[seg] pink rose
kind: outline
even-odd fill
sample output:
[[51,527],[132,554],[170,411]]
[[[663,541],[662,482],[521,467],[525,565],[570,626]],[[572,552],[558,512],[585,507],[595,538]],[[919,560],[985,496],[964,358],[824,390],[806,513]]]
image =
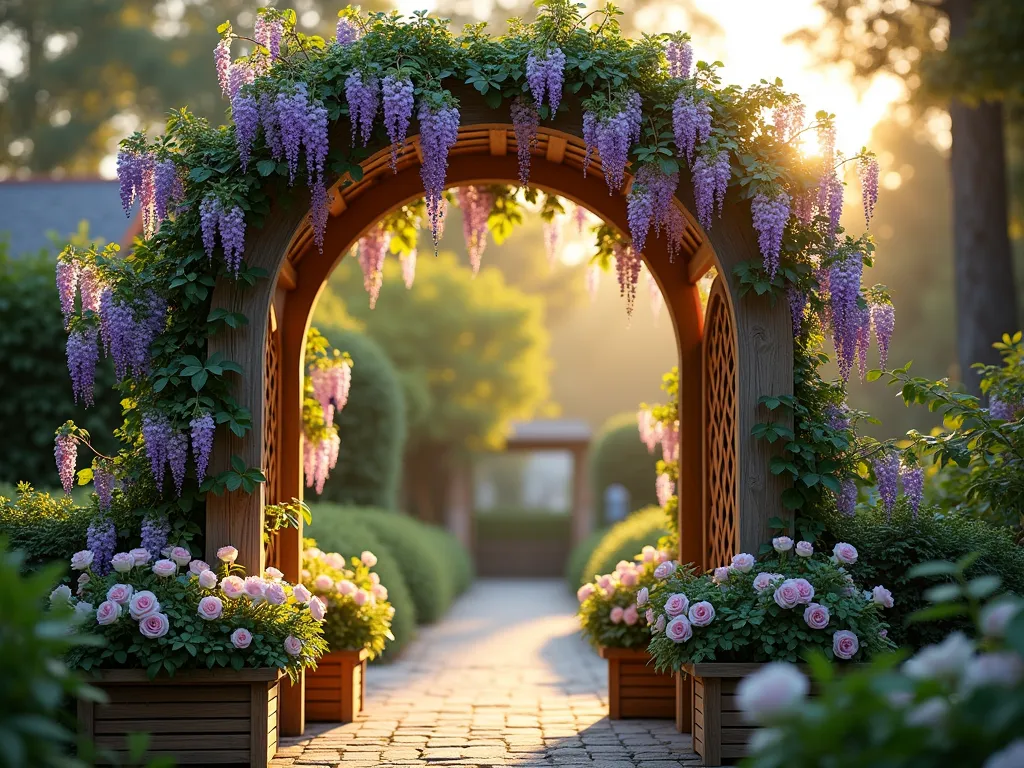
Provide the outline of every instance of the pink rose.
[[623,572],[632,568],[632,564],[625,560],[620,560],[616,565],[615,572],[620,574]]
[[803,616],[805,623],[811,628],[817,630],[825,629],[828,625],[830,620],[830,615],[827,607],[816,603],[810,603],[805,609]]
[[242,628],[238,628],[233,631],[230,637],[233,646],[238,649],[245,649],[249,647],[252,641],[252,634],[246,629]]
[[162,559],[155,562],[152,568],[152,572],[159,577],[166,578],[175,575],[177,572],[177,567],[176,563],[168,559]]
[[318,622],[322,622],[326,615],[326,606],[319,598],[314,596],[310,600],[308,605],[311,617]]
[[207,589],[213,589],[217,586],[218,580],[216,573],[211,570],[205,570],[199,574],[199,583],[202,588]]
[[618,606],[614,606],[611,610],[609,615],[610,621],[614,624],[618,624],[623,621],[624,611],[622,607]]
[[655,621],[655,616],[654,612],[652,608],[648,608],[645,614],[645,618],[648,625],[653,625]]
[[733,556],[731,564],[732,568],[742,573],[746,573],[750,571],[755,563],[755,559],[751,554],[741,553]]
[[772,541],[773,547],[777,553],[783,553],[791,550],[794,545],[793,539],[787,536],[774,537]]
[[303,581],[309,580],[312,578],[311,573],[308,569],[304,568],[300,572],[300,579]]
[[305,550],[304,554],[307,559],[320,559],[323,554],[322,550],[318,548],[314,547],[310,547]]
[[370,601],[370,594],[364,590],[360,589],[352,594],[352,597],[357,606],[362,607]]
[[701,601],[690,606],[688,614],[689,620],[692,626],[703,627],[709,625],[715,617],[715,611],[713,605],[707,601]]
[[279,583],[274,582],[266,586],[264,596],[267,602],[273,605],[282,605],[287,599],[287,595],[283,586]]
[[591,597],[596,591],[593,584],[584,584],[578,589],[576,594],[579,602],[582,603]]
[[345,558],[338,553],[337,552],[325,554],[323,560],[328,566],[335,569],[341,570],[345,569],[346,565]]
[[148,563],[153,555],[145,548],[140,547],[130,550],[129,554],[131,555],[134,561],[134,565],[144,565]]
[[792,582],[797,589],[799,594],[799,602],[802,604],[808,604],[814,596],[815,592],[813,585],[810,584],[810,582],[803,578],[792,579]]
[[689,607],[689,599],[684,593],[676,593],[669,596],[666,601],[664,610],[669,617],[675,617],[686,613]]
[[609,593],[615,591],[615,580],[613,576],[608,574],[597,577],[597,585],[602,590]]
[[302,648],[302,642],[293,636],[289,635],[284,641],[283,645],[287,654],[293,656],[297,656],[301,654]]
[[811,543],[806,541],[799,541],[795,547],[797,555],[803,557],[811,557],[813,554],[813,547]]
[[245,592],[245,584],[242,578],[232,575],[223,578],[220,583],[220,587],[223,593],[230,599],[239,599]]
[[656,554],[656,561],[659,563],[668,562],[671,558],[671,553],[666,550],[658,550]]
[[759,593],[763,592],[771,588],[776,581],[784,580],[784,576],[780,574],[764,572],[760,572],[755,578],[752,587]]
[[237,559],[238,555],[238,550],[232,546],[219,547],[216,554],[219,560],[225,563],[230,564],[234,563]]
[[387,588],[380,584],[376,584],[372,586],[372,594],[378,599],[384,601],[388,600],[388,592]]
[[303,584],[299,584],[295,586],[294,585],[292,593],[295,599],[301,603],[308,603],[312,596],[309,590]]
[[731,577],[731,568],[728,566],[721,566],[714,569],[712,580],[717,584],[721,585],[729,581]]
[[114,623],[121,615],[122,609],[120,604],[112,600],[108,599],[100,604],[96,612],[96,617],[98,625],[109,625]]
[[376,556],[372,552],[368,551],[363,551],[360,556],[360,560],[366,567],[371,568],[377,564],[378,560]]
[[88,550],[83,550],[75,553],[71,558],[70,564],[72,569],[82,571],[86,570],[92,563],[94,559],[94,555],[92,551]]
[[147,590],[135,593],[129,601],[129,610],[132,618],[138,621],[146,617],[156,613],[160,611],[160,605],[154,593]]
[[793,608],[800,603],[800,593],[793,580],[785,580],[775,591],[773,596],[776,604],[785,609],[789,609]]
[[622,572],[620,575],[620,581],[623,586],[628,587],[635,587],[639,580],[639,577],[635,570],[630,569]]
[[666,619],[665,615],[660,615],[657,619],[652,630],[653,633],[658,633],[664,631],[666,624]]
[[647,587],[643,587],[638,591],[637,596],[636,603],[639,608],[647,604],[649,599],[649,591]]
[[201,560],[196,559],[189,562],[188,567],[191,574],[198,576],[204,572],[210,570],[209,564]]
[[639,614],[636,605],[630,605],[623,611],[623,621],[628,626],[632,626],[636,625],[639,619]]
[[111,564],[114,570],[119,573],[125,573],[131,570],[136,564],[134,557],[130,553],[122,552],[114,555],[111,560]]
[[648,545],[643,547],[641,554],[642,563],[649,563],[654,561],[657,557],[657,550],[652,546]]
[[688,619],[684,616],[680,615],[669,621],[666,627],[666,636],[676,643],[683,643],[689,640],[692,636],[692,627]]
[[883,586],[875,586],[872,591],[872,598],[874,602],[886,608],[892,608],[894,605],[894,601],[891,592]]
[[200,617],[206,620],[215,620],[220,618],[223,612],[223,603],[220,598],[213,596],[206,596],[199,601],[197,612]]
[[344,596],[350,596],[354,594],[358,591],[358,587],[352,582],[348,580],[344,580],[337,583],[338,592]]
[[247,596],[254,602],[258,603],[264,601],[264,594],[266,586],[264,581],[260,577],[254,576],[248,576],[243,581],[243,588]]
[[314,583],[314,588],[319,591],[323,592],[330,591],[334,585],[333,579],[323,573],[315,578]]
[[654,572],[654,576],[656,579],[663,580],[668,578],[674,574],[676,570],[676,565],[673,561],[670,560],[663,562],[657,566]]
[[844,660],[848,660],[856,654],[859,648],[859,641],[857,637],[853,632],[846,630],[839,630],[833,636],[833,651],[835,656]]
[[183,547],[177,546],[170,551],[169,559],[175,562],[177,565],[182,566],[186,565],[192,560],[191,553]]
[[169,630],[169,621],[167,616],[162,613],[153,613],[143,618],[139,623],[140,634],[150,639],[154,639],[165,636]]
[[106,596],[108,601],[112,601],[122,606],[128,604],[134,593],[134,589],[132,585],[118,584],[114,584],[108,591]]
[[844,564],[849,565],[855,564],[858,558],[858,553],[855,547],[850,544],[841,542],[836,544],[833,550],[833,554],[837,561]]
[[381,584],[379,574],[375,573],[370,573],[369,578],[372,584],[377,585]]
[[275,581],[283,579],[284,575],[283,572],[276,568],[272,567],[267,567],[265,571],[265,576],[270,579]]

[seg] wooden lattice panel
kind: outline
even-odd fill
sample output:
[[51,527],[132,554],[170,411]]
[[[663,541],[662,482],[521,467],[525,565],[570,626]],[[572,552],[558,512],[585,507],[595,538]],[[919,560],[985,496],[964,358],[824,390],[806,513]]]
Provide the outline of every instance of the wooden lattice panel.
[[704,490],[704,513],[705,567],[710,568],[728,564],[739,545],[738,487],[737,482],[737,372],[735,328],[730,307],[721,278],[717,278],[711,289],[705,323],[703,373],[703,410],[705,467]]
[[268,328],[264,362],[265,378],[263,448],[262,468],[267,479],[265,487],[266,503],[275,503],[281,500],[279,487],[280,481],[278,446],[280,429],[279,418],[280,411],[281,351],[281,341],[275,318],[272,317]]

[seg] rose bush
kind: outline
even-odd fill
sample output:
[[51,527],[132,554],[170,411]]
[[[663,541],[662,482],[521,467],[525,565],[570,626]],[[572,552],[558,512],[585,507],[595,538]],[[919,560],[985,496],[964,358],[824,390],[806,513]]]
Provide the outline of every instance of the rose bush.
[[307,539],[303,555],[303,577],[312,584],[315,595],[327,605],[328,610],[324,628],[324,636],[331,651],[367,649],[371,660],[383,652],[388,641],[394,641],[390,623],[396,611],[388,600],[388,591],[372,568],[377,564],[376,556],[367,550],[347,561],[339,553],[326,553],[317,548],[315,540]]
[[677,670],[684,664],[706,661],[743,662],[797,661],[808,649],[820,649],[831,659],[860,661],[895,646],[887,639],[888,627],[883,618],[883,609],[892,606],[894,598],[884,586],[876,584],[871,592],[858,586],[853,579],[858,553],[849,543],[838,543],[830,557],[814,553],[812,545],[779,537],[771,554],[759,561],[747,553],[736,554],[731,563],[698,576],[690,567],[662,564],[654,574],[656,585],[649,594],[652,639],[649,648],[659,668]]
[[882,765],[892,768],[1013,768],[1024,765],[1024,606],[1019,596],[997,595],[998,582],[986,575],[969,581],[966,575],[971,557],[957,563],[929,562],[916,569],[916,575],[941,576],[947,581],[928,592],[933,605],[916,614],[915,620],[955,613],[969,615],[976,639],[958,629],[906,659],[906,653],[886,654],[869,665],[834,677],[834,669],[820,653],[810,657],[810,667],[821,695],[808,700],[809,678],[793,664],[771,664],[744,680],[739,691],[739,705],[750,722],[766,726],[751,743],[750,768],[810,768],[825,765],[841,768]]
[[97,573],[95,553],[85,549],[72,557],[72,568],[79,572],[74,596],[66,584],[56,587],[53,598],[70,603],[82,626],[105,641],[103,645],[75,647],[69,655],[69,665],[86,670],[100,668],[144,668],[151,677],[163,672],[173,675],[177,670],[227,667],[278,668],[296,680],[301,668],[313,666],[326,650],[323,628],[325,604],[301,585],[292,586],[282,580],[280,572],[270,568],[263,576],[247,576],[234,562],[238,551],[228,546],[217,552],[221,562],[216,571],[183,548],[175,547],[154,554],[142,548],[116,554],[110,559],[115,569],[104,577]]
[[647,599],[656,582],[655,569],[669,561],[670,553],[647,545],[633,561],[620,561],[614,572],[596,577],[594,581],[580,587],[576,595],[580,602],[579,616],[583,634],[594,647],[645,648],[649,641]]

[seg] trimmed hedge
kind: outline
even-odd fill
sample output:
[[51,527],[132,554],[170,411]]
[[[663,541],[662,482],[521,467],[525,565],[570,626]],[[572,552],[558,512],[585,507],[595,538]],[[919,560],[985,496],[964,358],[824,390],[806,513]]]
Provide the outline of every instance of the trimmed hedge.
[[454,595],[458,596],[467,591],[471,585],[475,576],[473,560],[469,550],[464,547],[454,535],[442,527],[433,525],[424,525],[420,532],[430,541],[432,547],[443,553],[446,561],[450,565],[453,578]]
[[441,618],[451,605],[457,593],[460,579],[459,572],[465,569],[443,549],[437,545],[438,537],[431,534],[431,526],[407,515],[380,509],[324,504],[316,504],[313,508],[313,523],[310,527],[310,535],[331,527],[343,528],[354,522],[359,522],[371,530],[397,559],[416,607],[417,618],[420,623],[429,624]]
[[571,516],[567,513],[562,514],[525,510],[504,509],[479,513],[475,517],[476,539],[493,540],[568,540],[571,536]]
[[353,361],[351,388],[346,406],[335,418],[341,442],[337,464],[327,480],[319,500],[348,505],[387,508],[396,507],[402,467],[402,459],[406,438],[406,411],[403,393],[396,369],[380,346],[365,335],[355,332],[323,327],[321,331],[334,348],[350,353]]
[[620,560],[632,561],[645,545],[655,546],[660,538],[669,534],[664,509],[655,506],[645,508],[634,513],[626,519],[609,528],[587,561],[581,575],[582,583],[591,581],[595,575],[605,574],[613,571]]
[[907,616],[928,604],[922,592],[945,579],[926,578],[909,579],[906,572],[915,564],[932,560],[954,561],[970,553],[980,553],[978,559],[968,572],[970,578],[988,574],[1000,576],[1003,589],[1024,596],[1024,549],[1015,543],[1008,530],[977,519],[952,513],[942,516],[923,507],[915,520],[905,500],[901,497],[890,521],[878,510],[860,510],[854,519],[836,515],[825,520],[827,533],[823,545],[830,550],[838,540],[854,544],[858,551],[858,560],[853,569],[856,578],[868,588],[881,584],[893,592],[894,608],[886,610],[886,618],[890,625],[889,637],[899,644],[915,648],[939,642],[953,629],[970,629],[968,620],[962,619],[906,624]]
[[622,484],[629,491],[629,512],[657,504],[656,485],[656,465],[661,456],[660,446],[651,454],[640,440],[635,414],[621,414],[608,420],[601,428],[591,444],[589,455],[589,467],[592,495],[599,525],[609,523],[605,506],[604,492],[607,487],[614,484]]
[[316,525],[317,517],[326,517],[318,507],[314,512],[314,524],[307,528],[306,533],[316,540],[318,548],[330,552],[336,551],[346,557],[357,556],[367,549],[377,555],[378,563],[373,569],[380,576],[381,582],[388,590],[388,598],[395,610],[391,628],[395,640],[389,643],[380,659],[386,662],[394,659],[415,636],[417,623],[416,607],[400,564],[403,555],[393,553],[367,525],[359,521],[346,518],[343,525],[336,520],[332,524],[327,520],[323,521],[328,524]]
[[607,527],[593,532],[585,539],[576,545],[571,551],[566,566],[565,577],[568,588],[574,594],[585,581],[583,577],[584,570],[594,551],[604,538],[607,533]]

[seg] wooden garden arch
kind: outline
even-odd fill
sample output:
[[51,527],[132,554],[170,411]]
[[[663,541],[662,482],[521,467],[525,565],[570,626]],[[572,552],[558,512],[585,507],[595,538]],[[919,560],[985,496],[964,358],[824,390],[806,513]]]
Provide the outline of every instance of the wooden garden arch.
[[[780,500],[785,481],[769,471],[770,459],[782,449],[751,437],[751,426],[770,415],[757,401],[763,395],[793,394],[793,341],[789,307],[750,295],[740,298],[732,267],[742,262],[761,259],[747,204],[731,194],[721,217],[707,233],[695,222],[691,180],[684,173],[676,200],[688,223],[681,253],[671,262],[663,238],[649,238],[643,258],[662,291],[676,334],[679,353],[680,474],[679,495],[680,560],[708,567],[724,564],[735,551],[755,552],[770,537],[769,518],[787,516]],[[388,212],[422,196],[418,137],[413,136],[400,154],[397,175],[388,166],[388,146],[380,146],[363,164],[363,178],[342,188],[336,183],[322,253],[313,246],[305,188],[275,199],[261,229],[249,228],[244,258],[248,265],[265,269],[269,277],[248,288],[226,280],[216,287],[212,305],[246,314],[249,325],[218,333],[209,340],[209,353],[218,351],[241,364],[246,374],[235,382],[237,401],[252,412],[252,431],[243,439],[219,429],[211,460],[212,471],[227,470],[232,454],[264,469],[268,482],[252,495],[240,491],[207,497],[206,558],[213,562],[216,548],[229,543],[239,548],[239,562],[254,574],[264,568],[263,509],[266,503],[303,497],[301,419],[304,341],[313,308],[331,272],[354,243]],[[532,159],[530,185],[580,203],[622,232],[629,233],[625,194],[609,195],[597,156],[583,176],[582,108],[574,103],[541,128]],[[516,184],[518,175],[515,135],[504,110],[491,109],[474,90],[453,89],[461,104],[459,140],[450,153],[447,182],[450,187],[489,183]],[[280,722],[283,734],[299,734],[304,728],[302,685],[287,690]],[[279,566],[292,581],[298,578],[302,532],[292,530],[281,533]],[[696,283],[712,267],[718,269],[706,315],[702,311]],[[347,121],[332,126],[331,144],[349,146]]]

